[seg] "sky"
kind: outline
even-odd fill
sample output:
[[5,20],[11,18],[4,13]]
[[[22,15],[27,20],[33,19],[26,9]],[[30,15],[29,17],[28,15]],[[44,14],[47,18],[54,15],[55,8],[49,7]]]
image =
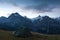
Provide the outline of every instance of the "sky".
[[33,18],[38,16],[39,15],[44,16],[55,17],[59,17],[60,15],[60,0],[0,0],[0,16],[6,16],[7,17],[12,13],[18,12],[19,14],[23,16],[27,16],[29,18]]

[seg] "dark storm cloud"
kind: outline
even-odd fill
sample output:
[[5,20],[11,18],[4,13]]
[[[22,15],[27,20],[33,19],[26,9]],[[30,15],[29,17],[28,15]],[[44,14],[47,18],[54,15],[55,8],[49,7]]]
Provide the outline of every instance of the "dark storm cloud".
[[[4,1],[5,1],[14,5],[14,6],[23,7],[26,9],[32,9],[44,12],[48,12],[52,11],[53,8],[60,7],[60,0],[3,0]],[[2,0],[0,0],[1,2]]]

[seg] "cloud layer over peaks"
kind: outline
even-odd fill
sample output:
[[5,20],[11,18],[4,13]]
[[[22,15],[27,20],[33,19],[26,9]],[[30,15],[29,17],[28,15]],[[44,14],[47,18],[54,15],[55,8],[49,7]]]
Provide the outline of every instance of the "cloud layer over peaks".
[[43,12],[48,12],[52,11],[52,9],[60,7],[60,0],[0,0],[0,2],[4,2],[9,3],[15,6],[22,7],[26,9],[31,9]]

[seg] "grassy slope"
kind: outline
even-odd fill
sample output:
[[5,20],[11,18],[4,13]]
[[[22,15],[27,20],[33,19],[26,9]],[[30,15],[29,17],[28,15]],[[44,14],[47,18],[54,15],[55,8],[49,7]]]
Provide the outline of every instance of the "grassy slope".
[[46,40],[60,40],[60,35],[45,35],[33,32],[33,34],[32,32],[33,36],[27,38],[15,37],[13,36],[11,31],[6,31],[0,30],[0,40],[43,40],[41,39]]

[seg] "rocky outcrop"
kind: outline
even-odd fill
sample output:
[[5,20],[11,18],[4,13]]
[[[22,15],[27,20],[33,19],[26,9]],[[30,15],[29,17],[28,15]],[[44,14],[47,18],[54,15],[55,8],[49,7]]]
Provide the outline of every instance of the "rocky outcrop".
[[32,35],[28,28],[24,27],[20,27],[18,30],[13,33],[14,36],[19,37],[27,37]]

